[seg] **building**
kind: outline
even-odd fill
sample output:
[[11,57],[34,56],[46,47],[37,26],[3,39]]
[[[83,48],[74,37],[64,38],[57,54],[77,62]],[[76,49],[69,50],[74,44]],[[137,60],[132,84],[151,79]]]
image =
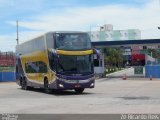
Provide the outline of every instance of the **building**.
[[135,29],[121,30],[115,30],[113,29],[113,25],[109,24],[104,24],[106,25],[101,26],[99,31],[90,31],[89,34],[92,41],[107,41],[122,40],[136,40],[141,39],[141,31],[139,29]]
[[[90,31],[89,33],[90,37],[93,42],[96,41],[119,41],[124,40],[122,41],[127,40],[140,40],[141,38],[141,31],[139,29],[135,29],[119,30],[115,30],[113,29],[113,25],[109,24],[104,24],[106,25],[101,26],[99,30],[100,31]],[[145,65],[145,54],[140,52],[142,51],[140,50],[144,49],[140,46],[129,46],[131,47],[127,46],[122,46],[121,48],[123,51],[124,61],[123,61],[125,65]]]
[[12,52],[0,52],[0,67],[11,67],[15,66],[15,60],[16,58],[14,53]]

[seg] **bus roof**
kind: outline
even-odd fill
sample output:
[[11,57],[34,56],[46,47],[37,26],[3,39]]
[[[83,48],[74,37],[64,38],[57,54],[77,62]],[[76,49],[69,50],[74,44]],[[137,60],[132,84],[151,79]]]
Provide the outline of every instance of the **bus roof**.
[[47,36],[50,36],[55,33],[86,33],[88,32],[76,31],[49,31],[51,32],[46,32],[46,33],[32,39],[26,41],[20,44],[16,45],[16,52],[18,52],[18,51],[23,54],[23,53],[27,53],[33,51],[32,49],[36,48],[34,49],[39,50],[44,50],[46,48],[45,43],[45,39],[47,39]]
[[88,32],[80,31],[50,31],[48,32],[47,32],[36,37],[33,37],[33,38],[23,42],[17,45],[15,46],[17,46],[30,41],[40,37],[44,36],[48,34],[59,33],[86,33]]

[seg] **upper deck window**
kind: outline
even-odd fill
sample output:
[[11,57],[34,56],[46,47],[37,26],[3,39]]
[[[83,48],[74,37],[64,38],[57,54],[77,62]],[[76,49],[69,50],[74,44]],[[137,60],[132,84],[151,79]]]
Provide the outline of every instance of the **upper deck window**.
[[88,34],[86,33],[56,33],[56,47],[57,49],[66,50],[84,50],[91,49],[91,41]]

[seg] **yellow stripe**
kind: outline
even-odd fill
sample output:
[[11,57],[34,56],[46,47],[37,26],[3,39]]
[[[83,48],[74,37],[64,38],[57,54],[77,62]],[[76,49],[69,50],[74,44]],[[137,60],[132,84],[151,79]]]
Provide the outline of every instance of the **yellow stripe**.
[[66,55],[84,55],[93,54],[93,50],[79,51],[67,51],[61,50],[57,50],[58,55],[59,54]]

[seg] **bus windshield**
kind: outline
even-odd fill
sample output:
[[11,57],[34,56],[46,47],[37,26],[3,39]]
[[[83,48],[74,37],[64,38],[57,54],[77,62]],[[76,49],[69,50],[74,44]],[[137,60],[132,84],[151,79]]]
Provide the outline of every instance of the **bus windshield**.
[[88,34],[86,33],[56,33],[56,47],[57,49],[66,50],[84,50],[91,49],[91,41]]
[[76,56],[69,56],[63,55],[59,55],[58,62],[58,66],[57,70],[59,73],[76,74],[82,74],[84,73],[85,74],[94,72],[93,71],[93,55]]

